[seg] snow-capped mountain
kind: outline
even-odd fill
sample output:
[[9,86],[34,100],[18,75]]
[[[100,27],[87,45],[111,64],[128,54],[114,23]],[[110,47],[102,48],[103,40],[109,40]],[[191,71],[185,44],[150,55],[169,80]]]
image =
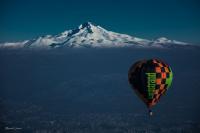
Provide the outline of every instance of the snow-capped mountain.
[[34,39],[22,41],[23,42],[8,42],[0,44],[0,48],[21,48],[25,47],[32,48],[47,48],[68,47],[76,48],[87,47],[97,47],[101,48],[116,47],[146,47],[144,48],[153,47],[157,47],[162,48],[169,47],[173,45],[177,45],[184,46],[189,44],[182,42],[174,40],[170,40],[164,37],[159,38],[155,40],[151,40],[143,39],[128,35],[109,31],[97,25],[95,25],[90,22],[85,22],[87,23],[82,24],[78,27],[76,29],[70,30],[65,31],[57,35],[48,35],[39,37]]

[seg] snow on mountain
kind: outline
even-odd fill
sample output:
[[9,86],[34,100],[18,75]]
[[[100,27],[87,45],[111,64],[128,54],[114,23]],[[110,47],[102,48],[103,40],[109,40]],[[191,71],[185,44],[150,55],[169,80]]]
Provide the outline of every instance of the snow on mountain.
[[79,48],[84,47],[98,47],[102,48],[109,47],[164,47],[172,45],[187,45],[187,43],[177,41],[173,40],[170,40],[164,37],[162,37],[152,41],[145,39],[143,39],[124,34],[117,33],[115,32],[109,31],[97,25],[95,25],[90,22],[87,22],[82,24],[78,27],[76,29],[65,31],[57,35],[51,36],[53,35],[48,35],[39,37],[34,39],[28,40],[22,42],[4,43],[0,44],[0,48],[20,48],[24,47],[37,48],[47,48],[68,47]]
[[178,44],[185,45],[189,43],[187,43],[174,40],[170,40],[164,37],[161,37],[157,39],[153,42],[156,44],[170,44],[170,43],[174,44]]
[[0,48],[23,48],[25,43],[29,41],[27,40],[20,42],[10,42],[0,43]]
[[190,46],[190,44],[188,43],[183,42],[174,40],[167,39],[166,37],[161,37],[156,39],[149,45],[152,47],[158,47],[162,48],[177,47],[186,46]]

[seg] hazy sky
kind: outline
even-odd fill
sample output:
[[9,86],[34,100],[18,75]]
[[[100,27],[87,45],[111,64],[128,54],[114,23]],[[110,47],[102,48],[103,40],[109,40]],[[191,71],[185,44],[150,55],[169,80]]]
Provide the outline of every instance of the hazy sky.
[[8,41],[30,39],[41,35],[52,34],[57,34],[65,30],[75,28],[83,22],[90,21],[107,29],[117,32],[124,33],[143,38],[152,39],[163,36],[173,39],[189,42],[193,42],[195,43],[200,42],[200,0],[0,0],[0,41]]

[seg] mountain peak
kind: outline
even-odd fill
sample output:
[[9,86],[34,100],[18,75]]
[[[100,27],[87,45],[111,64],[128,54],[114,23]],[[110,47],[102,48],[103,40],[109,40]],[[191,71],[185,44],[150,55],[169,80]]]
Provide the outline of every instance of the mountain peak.
[[171,40],[165,37],[162,37],[158,38],[153,42],[157,44],[159,43],[162,44],[171,44],[169,43],[174,44],[179,44],[184,45],[189,44],[184,42],[173,40]]
[[165,39],[165,41],[170,39],[166,38],[167,37],[160,37],[155,40],[160,40],[164,41]]
[[97,27],[91,22],[86,22],[82,24],[79,26],[79,29],[89,28],[93,27]]
[[164,37],[160,37],[156,39],[155,42],[158,43],[171,43],[173,41],[168,39],[169,38]]

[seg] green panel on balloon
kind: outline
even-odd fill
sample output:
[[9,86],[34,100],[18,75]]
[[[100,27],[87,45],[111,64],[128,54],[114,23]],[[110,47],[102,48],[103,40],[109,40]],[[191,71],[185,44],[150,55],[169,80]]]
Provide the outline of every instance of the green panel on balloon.
[[168,87],[167,87],[168,89],[171,85],[173,77],[173,73],[171,69],[172,68],[169,68],[171,72],[170,73],[169,78],[166,79],[166,83]]

